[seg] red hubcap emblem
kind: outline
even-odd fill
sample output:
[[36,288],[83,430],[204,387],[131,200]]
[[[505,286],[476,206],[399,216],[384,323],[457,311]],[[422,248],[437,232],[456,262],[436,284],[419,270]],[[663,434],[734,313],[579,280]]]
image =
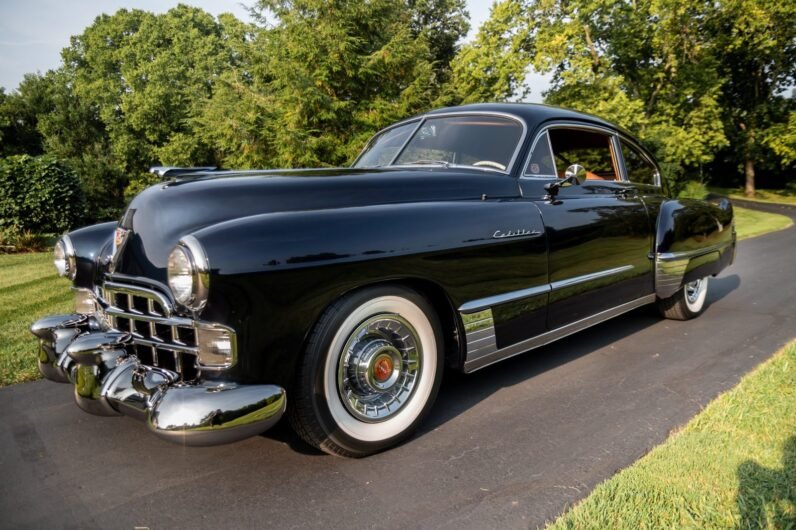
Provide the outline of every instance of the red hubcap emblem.
[[377,360],[374,366],[374,376],[376,380],[380,383],[385,381],[389,379],[392,374],[393,370],[393,365],[392,360],[388,357],[384,357],[378,360]]

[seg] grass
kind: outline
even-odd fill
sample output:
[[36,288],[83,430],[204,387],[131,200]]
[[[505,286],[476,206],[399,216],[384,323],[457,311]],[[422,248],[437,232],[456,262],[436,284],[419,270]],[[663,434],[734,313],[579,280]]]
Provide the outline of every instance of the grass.
[[784,215],[764,212],[742,208],[736,206],[734,209],[737,235],[739,239],[744,239],[787,228],[793,225],[793,221],[788,217]]
[[73,306],[73,297],[67,280],[56,276],[50,253],[32,253],[26,254],[0,255],[0,387],[12,384],[40,378],[36,365],[36,341],[27,329],[33,321],[40,317],[51,314],[72,312]]
[[723,188],[710,186],[708,190],[716,194],[733,198],[762,202],[796,205],[796,187],[790,187],[781,190],[757,189],[754,198],[749,198],[744,195],[743,189],[739,188]]
[[682,429],[633,465],[600,485],[586,498],[548,527],[552,529],[613,528],[796,528],[796,340],[743,378],[739,385],[716,399]]

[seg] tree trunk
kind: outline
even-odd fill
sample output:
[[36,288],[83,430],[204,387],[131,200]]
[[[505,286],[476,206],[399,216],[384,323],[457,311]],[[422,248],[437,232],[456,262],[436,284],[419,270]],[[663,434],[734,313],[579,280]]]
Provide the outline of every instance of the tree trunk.
[[747,154],[744,166],[745,174],[745,196],[750,197],[755,197],[755,175],[754,162],[751,157]]

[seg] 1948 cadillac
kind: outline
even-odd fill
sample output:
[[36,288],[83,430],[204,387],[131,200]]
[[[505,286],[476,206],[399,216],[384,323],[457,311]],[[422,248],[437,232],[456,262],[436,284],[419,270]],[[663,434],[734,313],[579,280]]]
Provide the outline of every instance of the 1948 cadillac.
[[206,445],[235,441],[267,430],[286,413],[300,437],[328,453],[360,457],[388,448],[408,437],[433,405],[445,367],[469,373],[647,304],[656,303],[665,317],[687,320],[703,312],[709,280],[734,261],[736,238],[731,204],[671,199],[652,155],[626,132],[596,117],[541,105],[481,104],[437,110],[396,124],[376,134],[350,168],[264,171],[217,171],[212,168],[158,168],[163,181],[136,196],[119,222],[101,223],[65,234],[55,248],[55,268],[74,283],[76,313],[46,317],[31,326],[40,343],[39,369],[47,379],[72,383],[77,406],[93,414],[138,416],[158,436],[181,444]]

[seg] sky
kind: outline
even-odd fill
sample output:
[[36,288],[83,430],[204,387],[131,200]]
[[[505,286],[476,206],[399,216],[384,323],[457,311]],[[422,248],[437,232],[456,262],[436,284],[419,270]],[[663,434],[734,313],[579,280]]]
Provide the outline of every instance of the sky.
[[[173,0],[0,0],[0,85],[8,92],[16,88],[26,73],[43,72],[60,66],[60,50],[69,45],[70,36],[79,34],[101,13],[112,13],[121,8],[135,8],[162,13],[181,2]],[[229,11],[242,20],[250,20],[245,5],[247,0],[182,0],[183,3],[201,8],[215,15]],[[467,0],[472,26],[468,39],[472,38],[483,21],[488,18],[492,0]],[[548,80],[544,76],[532,75],[527,79],[532,91],[526,101],[541,102],[541,92],[547,88]]]

